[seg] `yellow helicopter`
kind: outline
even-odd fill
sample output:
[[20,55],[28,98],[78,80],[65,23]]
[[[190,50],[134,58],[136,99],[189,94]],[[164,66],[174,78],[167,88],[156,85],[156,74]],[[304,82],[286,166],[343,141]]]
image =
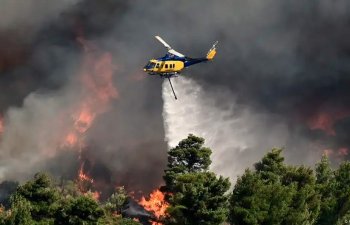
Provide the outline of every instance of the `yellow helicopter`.
[[175,99],[178,99],[173,88],[170,78],[178,76],[184,69],[195,64],[212,60],[216,54],[216,45],[219,43],[216,41],[208,52],[206,57],[200,58],[191,58],[184,55],[180,53],[175,50],[159,36],[154,37],[161,42],[167,49],[168,51],[165,56],[157,59],[151,59],[144,68],[144,71],[151,75],[157,75],[163,78],[167,78],[171,86]]

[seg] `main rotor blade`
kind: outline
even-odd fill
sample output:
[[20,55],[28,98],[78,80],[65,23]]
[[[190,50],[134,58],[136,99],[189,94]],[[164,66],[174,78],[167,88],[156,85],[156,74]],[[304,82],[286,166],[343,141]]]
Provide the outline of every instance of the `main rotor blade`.
[[178,52],[173,49],[170,49],[168,52],[179,57],[184,57],[186,56]]
[[155,36],[155,38],[161,42],[168,50],[171,50],[172,48],[169,44],[164,41],[160,36]]
[[172,49],[172,47],[168,44],[159,36],[155,36],[155,38],[161,42],[168,50],[169,53],[175,55],[179,57],[185,57],[185,55],[183,55],[183,54],[176,51],[177,50]]

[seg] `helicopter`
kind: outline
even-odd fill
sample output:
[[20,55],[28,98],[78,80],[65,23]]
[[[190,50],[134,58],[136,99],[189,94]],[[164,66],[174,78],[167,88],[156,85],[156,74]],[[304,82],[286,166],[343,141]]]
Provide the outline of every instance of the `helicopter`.
[[151,59],[143,69],[145,73],[146,71],[150,75],[157,75],[163,78],[168,78],[172,91],[174,95],[175,99],[177,99],[177,97],[172,84],[170,78],[179,76],[183,70],[188,67],[202,62],[211,61],[215,57],[216,53],[216,45],[219,43],[216,41],[207,53],[206,57],[198,58],[192,58],[188,57],[183,54],[178,52],[175,50],[159,36],[154,37],[163,44],[168,51],[167,51],[166,55],[160,58],[155,59]]

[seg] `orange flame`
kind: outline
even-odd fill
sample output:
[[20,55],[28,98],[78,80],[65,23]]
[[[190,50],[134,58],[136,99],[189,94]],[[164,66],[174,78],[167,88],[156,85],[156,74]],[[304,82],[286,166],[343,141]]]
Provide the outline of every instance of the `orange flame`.
[[91,112],[89,108],[82,108],[80,112],[78,114],[74,123],[75,130],[82,134],[83,133],[85,133],[91,126],[95,118],[95,113]]
[[331,149],[327,149],[323,150],[323,155],[324,153],[327,157],[331,157],[331,156],[335,157],[339,159],[341,159],[349,154],[349,149],[346,147],[341,147],[336,150]]
[[[81,85],[81,92],[80,103],[71,110],[71,114],[72,124],[65,137],[62,145],[66,147],[78,147],[80,156],[79,154],[80,167],[77,176],[78,184],[80,191],[84,193],[88,192],[94,182],[93,178],[89,176],[85,169],[82,153],[85,143],[85,137],[87,132],[91,127],[95,119],[101,114],[107,111],[110,101],[118,97],[117,91],[113,84],[114,67],[112,61],[112,55],[109,53],[102,53],[94,46],[89,42],[80,37],[77,40],[81,45],[85,53],[79,77],[79,81]],[[97,200],[99,199],[100,193],[96,191],[91,193],[93,198]]]
[[349,116],[350,112],[348,111],[343,111],[334,113],[326,112],[322,112],[317,115],[308,122],[308,124],[311,130],[317,130],[317,129],[325,131],[326,134],[330,136],[335,136],[336,134],[335,130],[334,129],[334,125],[337,121]]
[[324,149],[323,152],[323,154],[327,156],[328,157],[329,157],[334,153],[332,149]]
[[93,192],[92,193],[92,198],[97,201],[98,201],[100,197],[100,193],[97,191]]
[[339,147],[337,154],[340,156],[347,156],[349,153],[349,149],[345,147],[341,147],[340,149]]
[[3,118],[0,116],[0,136],[4,131]]
[[[145,196],[144,198],[143,196],[139,202],[140,206],[141,205],[147,210],[153,212],[158,219],[165,215],[167,209],[169,205],[167,201],[166,203],[165,196],[161,191],[157,189],[150,194],[149,200],[146,200]],[[156,222],[152,222],[152,225],[161,225],[161,223]]]
[[66,136],[65,141],[65,145],[71,146],[71,147],[76,145],[78,141],[78,138],[75,133],[70,133]]
[[84,163],[82,163],[80,167],[78,176],[80,181],[87,181],[91,183],[95,182],[94,181],[93,179],[89,177],[86,173],[84,173],[83,169],[84,167]]

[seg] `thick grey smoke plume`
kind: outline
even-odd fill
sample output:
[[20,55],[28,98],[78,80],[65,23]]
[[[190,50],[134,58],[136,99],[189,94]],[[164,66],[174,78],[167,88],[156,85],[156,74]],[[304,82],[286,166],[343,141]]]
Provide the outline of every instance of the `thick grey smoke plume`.
[[[154,82],[150,80],[141,80],[140,66],[126,67],[123,55],[127,50],[128,45],[124,43],[125,39],[117,32],[128,7],[124,1],[105,1],[88,0],[82,1],[55,3],[51,4],[47,1],[39,2],[36,8],[33,4],[19,2],[5,4],[10,13],[2,15],[7,22],[0,28],[1,46],[8,46],[4,51],[0,52],[0,88],[7,95],[2,95],[0,99],[1,114],[4,118],[4,131],[1,135],[0,150],[0,179],[26,180],[38,171],[48,170],[58,177],[76,179],[80,164],[83,159],[85,173],[94,178],[96,188],[103,191],[110,191],[117,185],[124,185],[130,190],[148,192],[159,186],[166,161],[166,150],[161,113],[161,82]],[[76,126],[75,122],[83,105],[88,104],[95,115],[94,122],[80,138],[85,145],[66,146],[65,139]],[[95,89],[108,87],[103,77],[103,67],[99,60],[107,54],[111,56],[113,73],[110,85],[114,86],[117,94],[106,103],[104,95],[100,95]],[[36,20],[28,23],[23,18],[32,13],[36,16]],[[16,33],[22,31],[30,30],[30,36],[17,36]],[[84,73],[92,73],[86,85]],[[153,99],[153,104],[147,104],[147,99]],[[79,150],[83,152],[79,160]],[[48,14],[44,9],[50,10]],[[90,59],[85,59],[91,55]]]
[[[194,32],[184,32],[187,45],[183,45],[176,49],[186,51],[190,45],[195,54],[199,52],[199,46],[203,47],[208,38],[219,39],[218,55],[213,63],[196,67],[185,73],[194,80],[178,80],[175,86],[179,96],[179,101],[173,101],[167,82],[163,88],[165,125],[167,139],[172,147],[187,133],[193,133],[205,137],[209,146],[214,150],[213,169],[234,179],[243,169],[251,165],[272,147],[286,147],[285,154],[289,162],[311,164],[318,160],[325,149],[335,159],[347,157],[350,141],[346,138],[349,128],[349,80],[346,75],[349,71],[347,56],[349,52],[349,41],[345,38],[348,34],[349,22],[349,2],[340,1],[330,5],[328,1],[308,2],[282,1],[223,1],[219,4],[206,2],[204,7],[196,8],[193,1],[185,8],[181,8],[179,19],[184,25],[183,30],[188,29]],[[205,15],[211,19],[197,19],[196,12]],[[196,41],[189,44],[189,39]],[[174,35],[169,35],[171,41]]]
[[[213,149],[211,169],[216,172],[227,177],[234,179],[243,173],[245,169],[261,158],[265,151],[274,147],[286,147],[292,133],[288,128],[288,124],[284,121],[282,117],[274,116],[253,111],[249,106],[238,104],[236,99],[232,98],[225,102],[228,96],[234,96],[226,89],[222,89],[217,92],[206,91],[195,81],[189,78],[176,78],[173,82],[180,100],[174,100],[168,81],[163,83],[163,87],[164,109],[163,113],[166,135],[169,147],[173,147],[188,134],[193,133],[206,139],[205,145]],[[287,155],[289,159],[297,157],[296,163],[301,163],[300,156],[293,155],[291,150],[297,151],[296,146],[308,147],[303,154],[303,163],[312,163],[317,159],[320,154],[320,149],[313,147],[311,142],[300,135],[297,139],[298,143],[293,143],[288,149]]]
[[65,0],[57,1],[35,0],[29,0],[25,1],[17,0],[1,0],[0,16],[0,29],[9,29],[28,28],[39,29],[46,24],[50,24],[53,20],[58,18],[61,12],[65,11],[65,10],[78,2],[80,0]]
[[[252,164],[271,146],[286,146],[287,160],[299,163],[310,163],[316,160],[324,149],[332,149],[334,157],[344,157],[349,143],[349,69],[349,2],[344,0],[333,2],[326,0],[305,2],[286,0],[229,0],[215,1],[203,0],[157,1],[81,0],[77,1],[6,1],[1,5],[0,22],[0,88],[3,93],[0,97],[0,110],[5,119],[5,129],[0,147],[1,179],[13,178],[24,179],[41,169],[48,169],[58,176],[75,177],[78,168],[77,151],[73,149],[62,150],[56,146],[71,122],[68,114],[61,123],[59,115],[78,105],[83,97],[78,77],[86,53],[77,38],[82,37],[93,46],[90,51],[98,55],[108,52],[112,55],[114,68],[113,83],[118,92],[118,97],[112,100],[104,112],[96,116],[94,123],[84,136],[87,171],[100,186],[127,185],[130,189],[148,191],[159,185],[166,162],[166,137],[171,146],[190,133],[204,136],[214,151],[213,169],[226,175],[235,176],[244,168]],[[203,56],[215,40],[219,40],[219,50],[214,62],[193,67],[184,73],[190,80],[178,78],[175,84],[180,100],[175,102],[164,85],[163,92],[165,103],[163,113],[162,80],[155,77],[147,77],[140,71],[149,58],[164,55],[164,48],[154,39],[153,35],[160,35],[177,50],[191,57]],[[162,112],[165,118],[166,128],[164,133]]]

